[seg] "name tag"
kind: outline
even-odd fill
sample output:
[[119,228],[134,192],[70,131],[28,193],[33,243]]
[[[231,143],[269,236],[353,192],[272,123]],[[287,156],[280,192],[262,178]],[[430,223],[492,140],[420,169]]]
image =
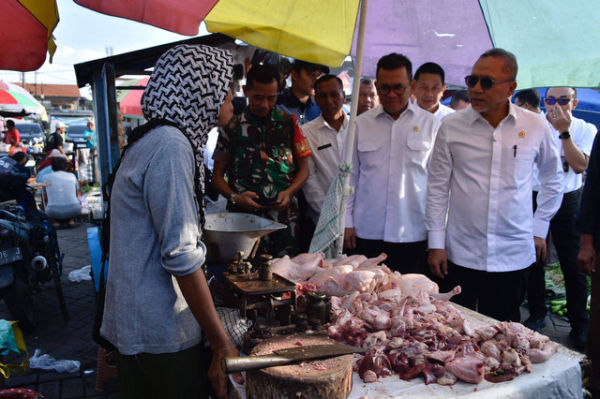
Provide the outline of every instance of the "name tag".
[[318,147],[317,150],[321,150],[331,147],[332,145],[333,144],[329,143]]

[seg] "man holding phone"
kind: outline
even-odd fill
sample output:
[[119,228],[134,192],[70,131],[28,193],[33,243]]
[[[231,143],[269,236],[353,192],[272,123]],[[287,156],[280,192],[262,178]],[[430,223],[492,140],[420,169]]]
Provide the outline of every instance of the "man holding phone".
[[286,114],[276,109],[278,86],[278,71],[269,65],[255,65],[247,74],[244,92],[248,100],[248,106],[242,114],[234,117],[220,132],[214,156],[213,186],[229,200],[228,211],[253,213],[288,225],[287,229],[272,233],[261,241],[261,251],[269,253],[274,256],[297,253],[297,202],[294,196],[304,185],[308,176],[308,158],[311,154],[310,146],[302,133],[294,116]]

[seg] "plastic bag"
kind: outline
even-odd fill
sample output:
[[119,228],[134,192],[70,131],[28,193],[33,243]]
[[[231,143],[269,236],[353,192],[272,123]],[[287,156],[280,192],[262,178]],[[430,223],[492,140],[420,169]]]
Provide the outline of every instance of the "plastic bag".
[[70,373],[75,373],[79,371],[80,365],[80,361],[70,360],[58,360],[47,354],[41,354],[41,351],[39,349],[35,349],[34,355],[29,359],[29,367],[34,368],[48,370],[54,370],[61,373],[65,372]]
[[92,279],[91,272],[91,265],[88,265],[72,271],[68,274],[68,280],[72,282],[78,282],[90,280]]

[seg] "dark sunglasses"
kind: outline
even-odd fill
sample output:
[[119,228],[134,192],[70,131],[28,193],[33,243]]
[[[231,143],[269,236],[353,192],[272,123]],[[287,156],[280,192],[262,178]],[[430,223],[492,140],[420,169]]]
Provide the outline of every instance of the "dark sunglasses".
[[465,77],[465,84],[470,88],[474,88],[480,81],[480,85],[483,90],[487,90],[491,89],[494,85],[499,84],[506,83],[515,81],[512,79],[501,81],[495,81],[493,78],[485,76],[469,75]]
[[378,94],[381,95],[387,95],[392,91],[397,95],[401,95],[405,92],[406,88],[406,87],[401,84],[392,85],[382,84],[383,85],[378,85],[376,86]]
[[571,100],[570,98],[559,98],[557,99],[553,97],[546,97],[544,100],[545,103],[549,105],[554,105],[557,103],[562,106],[569,104]]

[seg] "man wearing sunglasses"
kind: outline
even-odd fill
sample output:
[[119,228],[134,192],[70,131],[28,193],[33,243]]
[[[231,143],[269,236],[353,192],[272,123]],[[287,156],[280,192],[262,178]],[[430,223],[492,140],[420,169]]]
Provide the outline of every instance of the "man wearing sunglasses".
[[[432,273],[440,279],[441,291],[457,285],[462,285],[462,293],[454,297],[453,301],[499,320],[520,321],[520,306],[524,298],[529,266],[545,255],[545,240],[550,220],[558,208],[562,197],[561,186],[561,173],[558,151],[550,135],[550,130],[541,116],[522,109],[509,101],[516,87],[517,63],[514,54],[501,49],[492,49],[481,55],[466,80],[471,108],[446,116],[441,124],[432,154],[427,189],[426,223],[430,251],[428,260]],[[534,215],[531,198],[534,163],[538,168],[538,176],[541,186],[538,196],[538,206]]]
[[405,273],[426,272],[426,233],[424,223],[424,215],[428,164],[439,121],[434,115],[409,102],[412,67],[411,61],[403,55],[391,53],[378,60],[375,85],[381,104],[357,117],[356,145],[353,157],[353,170],[351,176],[351,185],[355,187],[355,192],[349,196],[346,219],[345,246],[367,256],[372,257],[384,252],[388,255],[387,265],[392,269]]
[[[583,182],[582,174],[588,166],[588,160],[596,133],[595,126],[572,116],[572,110],[577,106],[576,89],[567,87],[548,88],[544,101],[546,108],[546,118],[552,131],[551,135],[560,152],[564,174],[562,190],[564,194],[560,208],[550,223],[551,236],[557,253],[565,281],[567,300],[567,308],[571,331],[569,336],[576,349],[584,350],[587,339],[587,328],[589,317],[586,310],[588,290],[585,274],[578,270],[577,258],[580,236],[575,226],[575,217],[578,212]],[[545,299],[545,285],[544,268],[542,267],[531,267],[528,298],[531,316],[524,322],[528,327],[539,330],[545,323],[546,310]]]

